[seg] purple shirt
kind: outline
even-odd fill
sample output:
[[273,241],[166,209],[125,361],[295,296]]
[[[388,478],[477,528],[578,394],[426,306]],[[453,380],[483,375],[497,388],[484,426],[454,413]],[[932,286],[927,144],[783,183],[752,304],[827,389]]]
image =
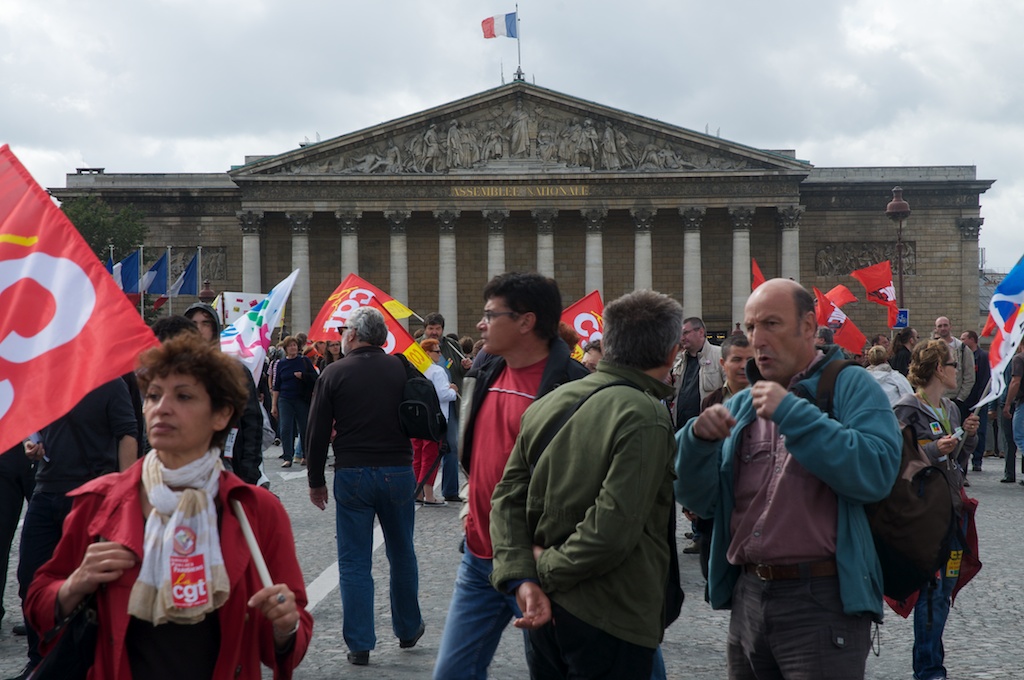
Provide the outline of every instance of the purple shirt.
[[[785,438],[774,421],[758,418],[743,431],[734,462],[735,507],[730,520],[732,539],[727,552],[727,560],[733,564],[758,563],[784,565],[834,558],[836,549],[838,507],[836,494],[830,487],[806,470],[786,449]],[[805,377],[806,370],[793,378],[792,385]],[[823,359],[820,351],[807,370]]]

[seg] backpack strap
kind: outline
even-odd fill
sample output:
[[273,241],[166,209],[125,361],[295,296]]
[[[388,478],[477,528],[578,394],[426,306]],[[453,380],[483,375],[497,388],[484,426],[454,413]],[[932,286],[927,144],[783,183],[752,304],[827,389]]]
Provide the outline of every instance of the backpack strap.
[[567,423],[586,401],[599,392],[605,389],[616,386],[628,386],[638,390],[642,389],[634,383],[626,380],[617,380],[603,385],[584,395],[572,408],[565,411],[555,423],[547,427],[541,434],[538,440],[538,450],[536,459],[531,465],[531,475],[537,462],[555,436]]
[[858,362],[851,360],[831,361],[822,368],[813,402],[825,413],[834,419],[833,406],[833,393],[838,374],[849,366],[859,366]]

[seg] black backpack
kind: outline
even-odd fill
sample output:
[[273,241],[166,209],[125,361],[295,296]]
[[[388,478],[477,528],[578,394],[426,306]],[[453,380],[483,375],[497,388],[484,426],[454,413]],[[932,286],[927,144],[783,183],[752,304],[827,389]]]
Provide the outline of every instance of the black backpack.
[[404,389],[403,399],[399,407],[399,418],[402,431],[406,437],[441,442],[445,439],[447,424],[433,383],[429,380],[402,355],[397,355],[405,367],[407,379]]
[[[957,530],[957,521],[962,505],[960,497],[954,490],[958,485],[955,469],[934,465],[921,448],[912,429],[901,424],[903,442],[898,476],[888,496],[879,502],[866,505],[865,509],[883,574],[883,593],[894,600],[903,600],[931,582],[949,557],[951,544]],[[832,394],[838,373],[848,366],[860,366],[854,361],[832,361],[823,368],[814,401],[819,408],[832,418]]]

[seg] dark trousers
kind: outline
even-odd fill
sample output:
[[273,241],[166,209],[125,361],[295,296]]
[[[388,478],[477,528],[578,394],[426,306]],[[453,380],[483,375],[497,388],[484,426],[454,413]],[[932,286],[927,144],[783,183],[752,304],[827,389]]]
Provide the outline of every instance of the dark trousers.
[[17,530],[17,525],[21,515],[23,503],[31,497],[34,486],[34,464],[25,454],[23,448],[20,444],[0,456],[0,619],[4,617],[3,599],[12,543]]
[[[36,491],[29,502],[21,534],[20,557],[18,568],[19,594],[23,604],[35,572],[50,559],[62,535],[63,522],[71,510],[73,500],[63,494]],[[33,667],[39,664],[42,658],[39,652],[40,636],[28,625],[28,653],[29,665]]]
[[534,655],[530,660],[531,680],[582,680],[586,679],[647,680],[651,678],[655,649],[632,644],[598,629],[580,620],[552,601],[552,622],[535,631],[530,631],[529,636]]
[[763,581],[754,575],[742,573],[734,589],[727,645],[727,665],[729,680],[817,680],[821,678],[860,680],[864,678],[870,643],[871,618],[867,615],[851,616],[843,613],[837,577],[829,577],[772,581]]
[[[1015,480],[1016,476],[1016,469],[1015,464],[1017,449],[1016,445],[1013,440],[1012,416],[1015,409],[1011,408],[1011,418],[1007,418],[1003,416],[1004,399],[1000,399],[997,403],[999,428],[1004,446],[1004,452],[1005,456],[1004,465],[1004,478],[1011,480]],[[1024,473],[1024,459],[1022,459],[1022,473]],[[997,435],[997,444],[1000,439]]]

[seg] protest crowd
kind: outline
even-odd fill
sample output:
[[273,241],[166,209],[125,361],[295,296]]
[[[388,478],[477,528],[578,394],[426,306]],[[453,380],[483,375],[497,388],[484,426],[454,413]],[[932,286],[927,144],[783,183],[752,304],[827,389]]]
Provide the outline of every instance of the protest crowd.
[[[913,645],[907,673],[920,680],[947,677],[943,632],[955,596],[981,569],[971,476],[982,470],[988,442],[1005,463],[1003,483],[1016,483],[1016,448],[1024,449],[1024,368],[1018,315],[993,306],[991,329],[955,331],[950,318],[939,316],[931,329],[878,333],[868,341],[839,309],[853,297],[849,290],[809,291],[791,279],[758,280],[745,305],[743,325],[717,346],[700,317],[685,317],[681,303],[654,290],[634,290],[604,305],[595,293],[566,308],[556,281],[537,273],[509,272],[491,278],[483,290],[479,337],[447,335],[442,314],[426,314],[411,334],[395,317],[415,314],[367,281],[350,276],[338,290],[368,292],[353,306],[334,294],[308,332],[273,336],[291,284],[283,281],[257,309],[224,328],[216,309],[200,302],[132,333],[137,339],[127,372],[115,365],[56,419],[32,426],[0,454],[0,554],[16,564],[21,612],[0,612],[4,626],[25,637],[26,663],[16,678],[228,678],[293,677],[317,632],[288,512],[275,494],[268,464],[305,472],[311,505],[334,513],[340,602],[344,660],[353,666],[374,665],[378,640],[373,563],[375,527],[384,537],[391,632],[402,650],[416,648],[431,625],[422,612],[425,597],[449,600],[432,669],[435,679],[485,678],[504,635],[522,639],[522,678],[663,678],[674,649],[663,643],[666,627],[701,615],[700,606],[729,611],[723,678],[862,678],[883,615],[913,617]],[[449,520],[461,527],[461,559],[448,592],[422,593],[415,538],[417,513],[454,507]],[[699,560],[705,591],[682,593],[680,560]],[[1024,264],[1018,264],[998,298],[1020,297]],[[585,329],[571,322],[581,303],[601,323]],[[911,475],[923,494],[900,496],[901,480]],[[892,287],[891,277],[866,293]],[[678,522],[688,542],[677,546]],[[989,353],[980,344],[994,330]],[[280,444],[279,460],[264,456]]]

